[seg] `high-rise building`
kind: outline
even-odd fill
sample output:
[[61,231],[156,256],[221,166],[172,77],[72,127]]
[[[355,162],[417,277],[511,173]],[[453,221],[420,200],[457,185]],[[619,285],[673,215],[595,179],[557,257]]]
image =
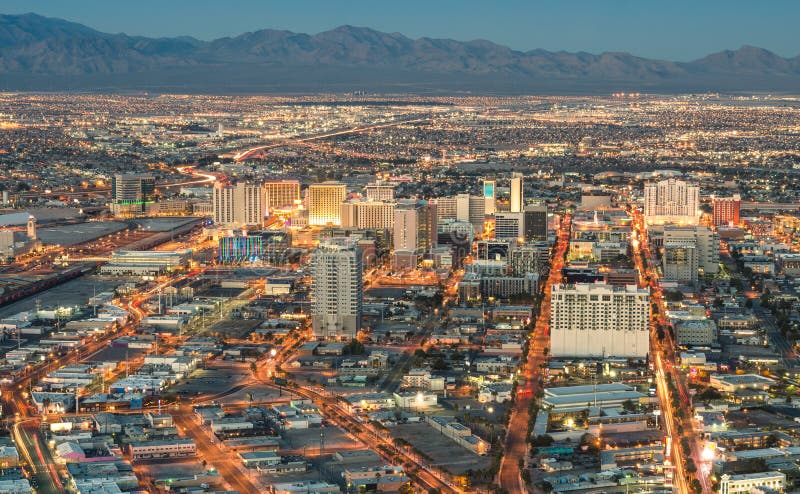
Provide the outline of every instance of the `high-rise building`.
[[495,239],[487,239],[483,240],[478,240],[476,247],[476,260],[501,261],[507,261],[511,247],[511,243],[507,240]]
[[508,262],[511,269],[511,274],[518,277],[530,273],[543,274],[549,265],[549,261],[550,249],[548,244],[544,242],[539,242],[535,243],[527,243],[520,245],[513,246],[509,252]]
[[474,196],[467,194],[460,194],[452,197],[436,198],[431,200],[431,203],[435,204],[437,208],[437,217],[440,222],[450,220],[462,222],[468,222],[473,225],[474,233],[479,234],[484,231],[485,209],[485,199],[480,196]]
[[674,239],[668,243],[666,240],[663,249],[662,261],[663,277],[665,281],[670,281],[692,286],[696,285],[698,281],[698,261],[697,244],[695,240],[683,239]]
[[600,357],[645,358],[649,351],[649,327],[650,305],[648,289],[640,289],[633,285],[623,287],[610,285],[603,283],[579,283],[570,285],[557,285],[552,287],[551,338],[551,356],[556,357]]
[[334,182],[325,182],[320,184],[313,184],[309,186],[306,197],[309,214],[309,225],[314,226],[341,225],[341,205],[346,197],[346,188],[345,184]]
[[155,184],[155,179],[152,175],[132,174],[120,174],[114,176],[112,181],[111,212],[113,216],[124,218],[132,218],[145,216],[147,212],[147,204],[154,202]]
[[311,258],[312,296],[312,325],[315,337],[325,339],[348,339],[355,338],[361,325],[362,305],[362,255],[356,242],[351,238],[323,241],[313,252]]
[[691,184],[681,180],[671,178],[654,183],[646,184],[644,190],[644,217],[646,225],[682,224],[687,225],[696,225],[699,221],[699,186]]
[[27,223],[26,233],[27,233],[28,240],[33,241],[37,240],[37,220],[33,215],[29,215]]
[[373,229],[377,228],[388,229],[393,229],[396,204],[394,202],[372,201],[350,201],[341,203],[341,226],[345,228]]
[[705,226],[668,226],[664,226],[662,266],[665,280],[672,281],[693,286],[698,282],[699,274],[715,274],[719,271],[720,251],[720,243],[718,234]]
[[281,181],[268,181],[263,183],[265,198],[265,210],[268,212],[274,209],[292,209],[300,199],[300,185],[299,181],[293,180],[283,180]]
[[484,211],[484,215],[493,215],[496,210],[496,181],[486,179],[483,183]]
[[740,221],[740,217],[741,197],[738,193],[730,197],[712,197],[713,215],[713,221],[715,226],[739,225]]
[[513,172],[510,184],[510,212],[515,213],[522,212],[524,207],[524,191],[523,193],[524,183],[523,176],[521,173]]
[[546,205],[533,205],[525,207],[524,212],[524,231],[523,236],[525,241],[529,242],[534,241],[546,241],[548,232],[548,214]]
[[263,188],[259,185],[241,182],[234,185],[225,185],[219,184],[215,185],[212,196],[213,212],[213,220],[217,225],[234,228],[251,227],[259,227],[263,225],[265,214]]
[[513,241],[524,240],[525,232],[525,213],[521,212],[497,212],[495,215],[495,239],[504,239]]
[[419,258],[436,246],[438,232],[436,206],[426,201],[409,200],[411,201],[400,201],[397,205],[394,213],[393,244],[395,251],[407,251],[414,252]]
[[376,183],[372,184],[365,185],[365,195],[367,201],[394,201],[395,197],[394,191],[394,186],[381,183]]

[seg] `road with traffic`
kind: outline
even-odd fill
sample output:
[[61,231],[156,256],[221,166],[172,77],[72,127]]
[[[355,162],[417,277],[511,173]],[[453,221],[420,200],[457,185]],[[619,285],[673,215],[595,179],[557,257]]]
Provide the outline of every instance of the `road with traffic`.
[[566,216],[557,234],[557,243],[553,251],[550,272],[542,293],[544,295],[534,328],[529,336],[527,361],[521,364],[519,371],[525,382],[517,386],[517,394],[507,430],[504,452],[498,475],[499,485],[510,493],[518,494],[527,492],[527,488],[522,478],[520,466],[520,458],[527,465],[528,443],[527,431],[530,418],[530,407],[541,388],[541,376],[542,364],[547,363],[547,355],[545,351],[549,346],[549,333],[551,309],[551,292],[553,286],[562,283],[562,271],[565,255],[569,244],[570,216]]

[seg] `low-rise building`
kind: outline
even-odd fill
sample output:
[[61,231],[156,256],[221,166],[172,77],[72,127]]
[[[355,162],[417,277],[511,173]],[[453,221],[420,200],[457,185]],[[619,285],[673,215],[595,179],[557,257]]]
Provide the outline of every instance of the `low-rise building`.
[[786,475],[780,472],[773,471],[765,472],[736,475],[723,474],[720,478],[720,494],[749,494],[751,489],[765,487],[780,492],[784,492],[786,485]]
[[161,458],[174,458],[195,456],[197,452],[196,444],[192,438],[176,438],[163,440],[130,443],[128,446],[132,461]]
[[732,374],[711,374],[709,385],[720,391],[728,393],[733,393],[746,389],[751,390],[766,391],[775,385],[775,380],[755,374],[742,374],[738,375]]

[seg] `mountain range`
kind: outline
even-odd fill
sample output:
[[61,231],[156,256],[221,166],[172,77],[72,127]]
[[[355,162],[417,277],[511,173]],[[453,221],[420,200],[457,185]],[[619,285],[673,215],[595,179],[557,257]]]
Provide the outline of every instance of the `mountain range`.
[[236,93],[292,93],[330,91],[368,91],[426,93],[520,94],[525,93],[596,93],[614,91],[672,92],[703,91],[746,92],[762,91],[793,92],[800,88],[800,57],[783,58],[767,50],[751,46],[720,52],[687,63],[643,58],[620,52],[592,53],[536,50],[519,51],[484,40],[462,41],[428,38],[412,39],[398,33],[385,33],[363,27],[343,26],[314,35],[267,29],[206,41],[188,37],[156,38],[104,33],[73,22],[31,14],[0,16],[0,89],[15,90],[126,91]]

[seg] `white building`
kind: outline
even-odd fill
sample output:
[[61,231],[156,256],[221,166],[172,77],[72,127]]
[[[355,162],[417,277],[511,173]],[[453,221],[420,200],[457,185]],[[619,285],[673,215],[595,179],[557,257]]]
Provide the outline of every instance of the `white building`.
[[259,227],[263,225],[266,210],[264,202],[264,188],[260,185],[240,183],[234,185],[226,185],[218,184],[214,187],[212,196],[213,212],[213,220],[218,225],[236,228],[252,226]]
[[438,398],[436,394],[428,391],[420,391],[416,392],[395,392],[393,395],[397,407],[403,410],[416,410],[425,409],[437,405],[438,401]]
[[496,180],[486,180],[486,178],[483,182],[484,210],[484,215],[494,215],[496,208]]
[[359,330],[362,310],[362,260],[361,251],[355,242],[345,240],[322,242],[313,253],[311,259],[312,293],[312,323],[315,336],[319,338],[331,339],[354,338]]
[[314,226],[341,225],[341,205],[346,197],[346,188],[345,184],[334,182],[326,182],[319,184],[313,184],[308,187],[306,198],[309,215],[309,225]]
[[347,228],[370,229],[392,229],[395,217],[395,202],[365,201],[342,202],[340,215],[341,221],[341,226]]
[[660,225],[674,223],[688,225],[697,225],[699,220],[699,186],[691,184],[681,180],[671,178],[660,182],[646,184],[644,190],[644,216],[646,225]]
[[495,214],[495,238],[511,240],[515,242],[518,240],[524,240],[525,234],[525,212],[499,212]]
[[594,284],[581,283],[572,285],[555,285],[552,290],[551,335],[551,355],[555,357],[599,357],[608,356],[641,358],[646,356],[649,350],[649,317],[650,313],[649,290],[630,285],[624,287],[598,283]]
[[512,176],[510,183],[510,211],[513,213],[518,213],[523,211],[524,201],[524,194],[523,189],[524,185],[523,178],[523,174],[515,172]]
[[736,475],[724,474],[720,477],[720,486],[719,490],[720,494],[750,494],[752,489],[764,487],[780,492],[784,492],[786,485],[786,475],[780,472],[774,471]]

